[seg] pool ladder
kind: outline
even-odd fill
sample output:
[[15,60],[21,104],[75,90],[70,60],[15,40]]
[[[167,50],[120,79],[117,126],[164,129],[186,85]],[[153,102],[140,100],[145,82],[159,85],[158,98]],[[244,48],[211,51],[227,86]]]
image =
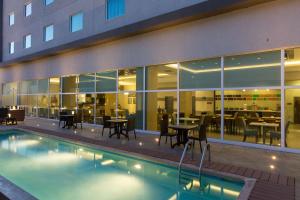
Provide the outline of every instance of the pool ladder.
[[[179,184],[181,184],[181,181],[182,175],[189,176],[193,176],[192,174],[183,172],[182,169],[183,161],[188,149],[189,145],[191,145],[192,141],[189,140],[185,145],[185,147],[180,160],[178,167],[178,176]],[[204,144],[202,151],[201,158],[198,170],[198,180],[201,181],[201,172],[203,164],[208,149],[209,156],[208,158],[209,162],[211,159],[210,144]],[[192,159],[194,153],[192,148],[192,150]]]

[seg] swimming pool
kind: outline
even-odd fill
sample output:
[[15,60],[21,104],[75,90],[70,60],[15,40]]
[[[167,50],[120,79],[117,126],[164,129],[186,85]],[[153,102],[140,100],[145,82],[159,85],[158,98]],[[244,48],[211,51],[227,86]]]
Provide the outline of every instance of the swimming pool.
[[243,182],[235,182],[211,176],[203,175],[200,184],[196,177],[185,181],[183,185],[178,183],[178,173],[176,168],[169,166],[112,152],[102,151],[87,147],[26,132],[18,130],[8,130],[10,131],[0,132],[0,175],[4,177],[35,197],[42,200],[59,199],[74,200],[78,199],[91,200],[95,199],[108,200],[126,199],[151,200],[186,200],[203,199],[207,200],[218,199],[231,200],[237,198],[243,186]]

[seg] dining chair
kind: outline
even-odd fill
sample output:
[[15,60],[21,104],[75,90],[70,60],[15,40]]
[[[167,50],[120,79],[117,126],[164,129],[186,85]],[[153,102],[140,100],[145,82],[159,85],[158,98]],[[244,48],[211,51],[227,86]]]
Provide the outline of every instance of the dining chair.
[[[280,140],[281,138],[281,131],[270,131],[270,147],[272,144],[274,139]],[[285,147],[287,147],[287,143],[286,138],[287,136],[290,123],[290,121],[288,121],[285,126],[285,138],[284,136]]]
[[133,132],[133,133],[135,137],[136,140],[135,122],[135,116],[131,115],[130,114],[127,118],[127,122],[125,126],[125,127],[122,128],[122,131],[125,131],[126,134],[129,141],[129,133],[132,132]]
[[253,137],[253,135],[256,139],[256,144],[258,141],[258,130],[254,128],[249,128],[247,125],[245,118],[242,118],[243,132],[244,137],[243,138],[243,142],[245,142],[248,136],[249,137]]
[[207,138],[206,129],[207,129],[206,125],[202,124],[203,125],[199,125],[198,130],[197,132],[192,132],[192,133],[188,138],[193,141],[192,145],[194,149],[195,143],[195,141],[198,141],[200,146],[200,150],[202,154],[202,144],[201,144],[204,140],[207,145],[208,141],[207,143]]
[[165,142],[166,145],[168,137],[170,137],[170,143],[172,148],[172,138],[176,136],[177,136],[177,134],[172,132],[169,132],[168,123],[168,119],[163,119],[161,120],[160,121],[160,135],[158,145],[160,145],[160,142],[162,137],[166,137]]
[[107,121],[112,119],[111,118],[110,116],[103,116],[103,122],[102,135],[102,137],[104,133],[104,129],[109,129],[109,134],[111,134],[111,130],[115,128],[115,126],[110,122]]

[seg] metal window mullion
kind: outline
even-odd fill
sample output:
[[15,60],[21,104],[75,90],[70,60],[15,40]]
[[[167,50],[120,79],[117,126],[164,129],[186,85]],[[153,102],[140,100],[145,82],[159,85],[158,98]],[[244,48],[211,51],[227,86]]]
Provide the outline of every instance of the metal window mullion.
[[224,140],[224,58],[222,55],[221,60],[221,140]]
[[147,129],[146,128],[146,121],[145,123],[146,117],[146,111],[145,113],[146,109],[146,104],[145,106],[146,100],[146,92],[145,94],[146,86],[146,66],[144,66],[143,69],[143,130]]
[[286,148],[285,145],[285,111],[285,91],[284,87],[285,83],[285,72],[284,68],[285,64],[285,53],[284,49],[281,49],[281,148]]
[[116,98],[115,96],[116,100],[116,104],[115,108],[116,112],[116,117],[117,119],[119,114],[118,111],[118,101],[119,87],[119,69],[117,69],[116,80]]
[[179,86],[179,82],[180,78],[179,74],[180,68],[180,63],[177,63],[177,87],[176,91],[177,95],[177,115],[176,119],[177,119],[176,123],[179,124],[179,120],[180,106],[180,101]]
[[96,89],[96,80],[97,82],[96,77],[96,73],[94,73],[94,93],[91,95],[94,95],[94,120],[93,118],[95,126],[96,124],[96,106],[97,106],[96,102],[97,98]]

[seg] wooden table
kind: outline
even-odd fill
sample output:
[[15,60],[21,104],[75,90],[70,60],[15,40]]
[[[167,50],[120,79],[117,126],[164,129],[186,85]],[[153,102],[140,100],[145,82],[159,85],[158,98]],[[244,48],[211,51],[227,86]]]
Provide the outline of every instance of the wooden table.
[[120,135],[122,135],[126,137],[128,137],[127,135],[122,133],[122,128],[123,124],[128,122],[128,120],[124,119],[110,119],[112,120],[107,120],[107,122],[113,123],[115,126],[115,132],[109,135],[110,139],[113,135],[117,135],[118,139],[120,139]]
[[67,127],[68,129],[74,125],[74,119],[75,115],[61,115],[59,116],[63,119],[61,120],[65,122],[63,127],[61,128],[65,128]]
[[184,125],[178,124],[180,125],[169,125],[169,128],[175,130],[176,130],[177,134],[177,143],[173,144],[172,147],[173,149],[176,146],[180,146],[181,144],[185,145],[187,143],[188,139],[188,131],[194,129],[198,127],[198,125]]
[[180,120],[178,121],[184,121],[184,124],[187,125],[189,121],[190,122],[193,124],[196,122],[200,121],[200,119],[198,118],[193,118],[183,117],[178,119]]
[[279,126],[279,124],[278,123],[274,123],[258,122],[252,122],[248,125],[253,126],[260,127],[260,130],[263,136],[263,144],[265,144],[266,134],[263,130],[265,126],[266,127],[274,127],[275,131],[277,131],[277,129]]

